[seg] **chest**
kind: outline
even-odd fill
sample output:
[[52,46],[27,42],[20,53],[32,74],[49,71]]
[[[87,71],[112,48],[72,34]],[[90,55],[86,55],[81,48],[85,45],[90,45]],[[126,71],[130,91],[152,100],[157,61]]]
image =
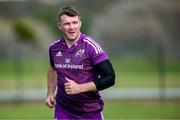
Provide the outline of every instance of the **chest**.
[[84,70],[90,67],[91,66],[91,62],[89,58],[88,54],[85,48],[78,48],[80,49],[71,50],[73,51],[59,50],[55,50],[53,55],[53,59],[55,67],[58,70],[63,70],[61,69],[72,70]]

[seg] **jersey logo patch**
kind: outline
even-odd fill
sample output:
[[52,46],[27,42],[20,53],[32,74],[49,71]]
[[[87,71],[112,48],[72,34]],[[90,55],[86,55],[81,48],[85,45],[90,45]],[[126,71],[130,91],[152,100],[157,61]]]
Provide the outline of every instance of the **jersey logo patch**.
[[62,56],[62,54],[60,50],[56,55],[57,56]]
[[83,57],[81,56],[85,53],[85,49],[81,49],[77,51],[75,55],[75,57]]
[[70,63],[70,59],[66,58],[65,61],[65,63]]

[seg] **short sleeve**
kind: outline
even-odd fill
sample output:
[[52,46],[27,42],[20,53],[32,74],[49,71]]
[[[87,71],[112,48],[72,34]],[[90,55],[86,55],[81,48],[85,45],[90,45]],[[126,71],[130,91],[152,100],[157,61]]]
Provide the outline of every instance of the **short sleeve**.
[[87,46],[89,46],[87,48],[90,59],[93,65],[95,65],[105,60],[109,59],[107,54],[106,53],[100,46],[98,43],[90,38],[87,39],[86,37],[85,42],[87,42]]
[[50,65],[54,68],[55,68],[53,58],[51,50],[51,47],[49,47],[49,59]]

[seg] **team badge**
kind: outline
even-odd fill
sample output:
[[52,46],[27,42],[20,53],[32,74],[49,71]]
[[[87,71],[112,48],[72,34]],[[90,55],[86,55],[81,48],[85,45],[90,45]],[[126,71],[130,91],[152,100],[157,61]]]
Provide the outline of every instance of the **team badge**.
[[66,58],[65,61],[65,63],[70,63],[70,59]]
[[83,57],[81,56],[85,53],[85,49],[81,49],[77,51],[75,55],[75,57]]

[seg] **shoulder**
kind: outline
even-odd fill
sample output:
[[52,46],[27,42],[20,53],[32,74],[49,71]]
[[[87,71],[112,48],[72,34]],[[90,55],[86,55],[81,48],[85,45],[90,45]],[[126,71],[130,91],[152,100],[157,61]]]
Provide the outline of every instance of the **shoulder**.
[[52,49],[58,47],[61,43],[62,39],[60,39],[55,41],[49,45],[49,49]]
[[84,44],[86,44],[87,48],[91,51],[95,51],[96,54],[103,52],[102,48],[100,46],[95,40],[90,37],[86,35],[83,40]]

